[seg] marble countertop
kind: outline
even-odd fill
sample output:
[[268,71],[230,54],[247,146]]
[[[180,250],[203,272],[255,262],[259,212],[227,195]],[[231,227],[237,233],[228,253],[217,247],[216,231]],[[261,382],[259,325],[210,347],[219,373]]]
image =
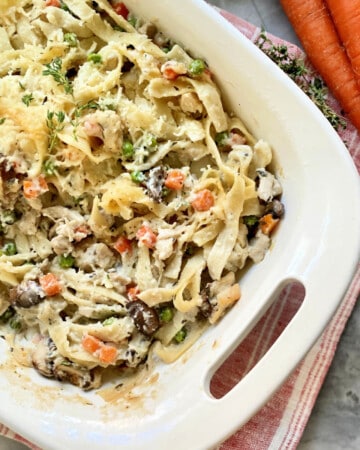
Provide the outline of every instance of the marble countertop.
[[[360,353],[359,349],[360,337],[360,304],[359,300],[348,322],[340,342],[334,359],[324,383],[301,441],[298,450],[360,450]],[[299,45],[298,40],[284,14],[278,0],[209,0],[209,2],[240,16],[256,25],[261,26],[266,30],[282,38]],[[27,447],[0,436],[0,450],[23,450]]]

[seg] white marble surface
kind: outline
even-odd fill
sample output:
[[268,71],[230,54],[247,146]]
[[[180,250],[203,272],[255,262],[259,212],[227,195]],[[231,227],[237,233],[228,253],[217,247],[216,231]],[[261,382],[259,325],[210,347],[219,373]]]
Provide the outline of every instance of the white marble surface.
[[[335,357],[302,438],[298,450],[360,450],[360,328],[360,303],[359,301],[348,322],[347,326],[339,344]],[[268,31],[291,42],[299,44],[282,10],[278,0],[208,0],[213,4],[232,12],[257,25],[262,26]],[[0,450],[23,450],[28,448],[0,436]]]

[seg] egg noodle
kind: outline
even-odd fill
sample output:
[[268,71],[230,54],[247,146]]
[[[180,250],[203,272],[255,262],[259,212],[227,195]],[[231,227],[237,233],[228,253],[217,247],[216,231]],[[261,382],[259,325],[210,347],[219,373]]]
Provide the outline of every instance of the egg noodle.
[[268,169],[273,157],[269,143],[253,138],[239,118],[225,112],[218,88],[205,61],[194,58],[179,45],[166,38],[154,25],[132,15],[123,3],[79,0],[7,0],[0,5],[0,195],[1,203],[0,310],[3,333],[12,331],[16,339],[26,335],[29,343],[28,361],[43,375],[90,389],[101,385],[101,377],[106,368],[118,366],[124,370],[134,369],[146,360],[150,350],[164,362],[172,362],[194,343],[208,326],[216,323],[227,309],[241,297],[236,275],[248,259],[257,262],[262,260],[270,244],[272,230],[283,213],[280,183]]

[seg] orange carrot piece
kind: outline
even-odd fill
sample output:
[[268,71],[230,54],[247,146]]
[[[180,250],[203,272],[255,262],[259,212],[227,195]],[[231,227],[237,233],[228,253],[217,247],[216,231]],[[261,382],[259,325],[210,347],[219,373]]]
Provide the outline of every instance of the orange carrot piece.
[[213,206],[215,202],[214,197],[211,191],[207,189],[202,189],[204,190],[199,191],[196,193],[194,198],[191,202],[192,207],[197,211],[207,211]]
[[138,298],[139,297],[137,297],[140,292],[140,290],[137,286],[133,286],[127,289],[127,293],[129,300],[134,301]]
[[360,0],[325,0],[338,33],[343,44],[359,84],[360,84]]
[[107,364],[112,364],[116,361],[118,353],[117,349],[114,347],[110,345],[104,345],[100,348],[98,356],[100,361]]
[[167,61],[161,66],[160,70],[162,74],[163,77],[168,80],[174,80],[180,76],[180,75],[184,75],[187,73],[187,69],[185,65],[181,63],[174,60],[169,60],[171,61]]
[[147,247],[151,249],[153,249],[155,245],[157,240],[157,236],[156,235],[150,227],[146,225],[142,225],[138,230],[136,234],[136,237],[140,243]]
[[121,254],[125,254],[126,253],[131,254],[132,252],[132,242],[124,236],[119,236],[118,238],[113,245],[113,248]]
[[84,334],[81,342],[83,347],[86,351],[90,353],[94,353],[99,350],[100,350],[103,344],[101,340],[96,337],[89,334]]
[[120,3],[113,4],[112,7],[115,12],[119,15],[120,15],[126,20],[127,20],[129,13],[129,11],[125,4],[122,2],[118,2]]
[[177,169],[174,169],[169,171],[166,178],[164,183],[167,188],[174,190],[181,190],[184,184],[185,179],[185,175],[181,170]]
[[300,40],[307,55],[312,64],[322,77],[330,90],[340,103],[345,113],[353,123],[358,130],[360,130],[360,90],[348,57],[341,43],[334,24],[327,8],[324,0],[280,0],[283,8],[287,16]]
[[49,189],[46,181],[44,177],[44,176],[41,175],[37,177],[32,179],[24,180],[23,183],[23,190],[25,198],[29,199],[33,199],[38,197],[40,195],[45,192]]
[[40,277],[39,280],[40,285],[43,290],[47,296],[53,296],[59,294],[61,291],[61,285],[56,275],[52,273],[47,273],[47,274]]
[[170,80],[175,80],[177,77],[178,79],[179,74],[175,72],[175,70],[171,67],[166,67],[162,70],[162,74],[165,79]]
[[45,5],[45,6],[49,6],[60,7],[61,5],[60,0],[46,0]]
[[118,354],[116,347],[109,345],[105,344],[103,341],[96,337],[89,334],[84,334],[81,343],[83,348],[89,353],[94,354],[98,357],[100,361],[107,364],[111,364],[115,362]]
[[265,215],[260,219],[259,224],[261,230],[264,234],[269,235],[270,235],[277,225],[279,221],[279,219],[278,218],[274,218],[271,213]]

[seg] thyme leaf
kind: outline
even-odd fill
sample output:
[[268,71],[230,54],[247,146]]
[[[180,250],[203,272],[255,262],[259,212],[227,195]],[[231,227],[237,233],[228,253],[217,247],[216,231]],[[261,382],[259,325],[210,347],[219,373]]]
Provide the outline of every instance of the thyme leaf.
[[67,5],[63,0],[60,0],[60,8],[65,11],[71,13],[71,11]]
[[22,97],[22,101],[28,108],[31,102],[34,98],[32,94],[32,93],[28,94],[26,94]]
[[44,65],[48,68],[44,70],[43,71],[43,75],[48,76],[52,76],[54,79],[58,84],[63,86],[66,93],[68,94],[72,94],[73,90],[71,83],[66,74],[62,72],[62,61],[60,57],[56,57],[49,63]]
[[277,45],[273,43],[263,29],[259,36],[254,43],[293,80],[313,102],[321,111],[328,120],[335,130],[346,129],[346,122],[344,118],[336,113],[329,105],[327,101],[328,93],[328,89],[322,79],[318,76],[314,76],[310,69],[306,67],[304,59],[291,55],[286,45],[282,44]]
[[49,130],[49,134],[48,149],[50,153],[58,142],[58,133],[62,131],[65,125],[64,123],[65,119],[65,113],[62,111],[55,112],[53,111],[48,111],[47,114],[46,124]]

